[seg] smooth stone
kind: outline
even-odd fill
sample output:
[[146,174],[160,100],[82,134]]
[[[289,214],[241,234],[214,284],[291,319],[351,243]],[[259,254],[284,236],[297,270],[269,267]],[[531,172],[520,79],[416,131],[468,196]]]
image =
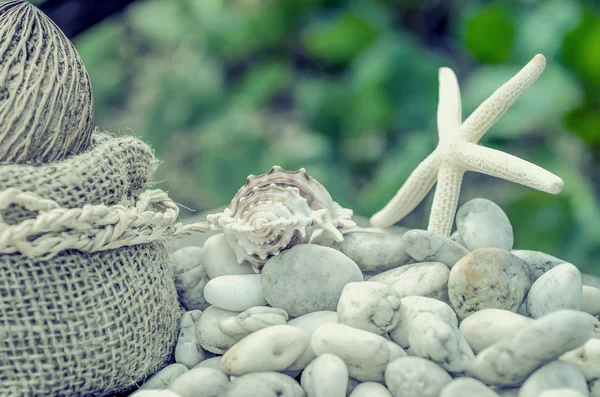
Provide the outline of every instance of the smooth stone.
[[462,377],[454,380],[443,389],[439,397],[501,397],[495,391],[476,379],[466,377]]
[[347,283],[342,292],[337,308],[337,312],[339,323],[378,334],[384,334],[397,326],[399,319],[400,296],[390,287],[382,283],[370,281]]
[[153,390],[137,389],[139,390],[135,392],[132,394],[128,396],[131,397],[184,397],[172,391],[166,389],[158,390]]
[[262,289],[262,278],[261,274],[246,274],[244,275],[233,275],[221,276],[211,279],[207,284],[204,291],[205,299],[214,306],[227,310],[234,311],[243,311],[255,306],[263,306],[267,304]]
[[[406,329],[401,336],[392,331],[391,336],[394,341],[406,342],[409,347],[409,354],[431,360],[446,370],[456,373],[461,373],[469,368],[474,358],[474,354],[466,341],[459,331],[456,321],[456,316],[449,306],[444,303],[429,298],[415,297],[407,297],[402,300],[400,324]],[[423,299],[430,299],[429,302],[424,303]],[[423,298],[417,301],[413,298]],[[444,306],[448,307],[442,310]]]
[[563,263],[549,270],[537,279],[533,284],[530,289],[526,299],[526,306],[527,312],[531,317],[536,318],[561,309],[565,309],[580,310],[582,298],[582,277],[580,272],[577,267],[569,263]]
[[501,309],[484,309],[473,314],[462,321],[460,325],[459,329],[469,345],[476,354],[497,342],[503,339],[512,337],[524,328],[531,324],[534,320],[525,316],[509,311]]
[[330,353],[338,356],[347,364],[350,376],[361,381],[384,381],[384,372],[388,363],[399,357],[407,356],[403,349],[394,343],[376,334],[344,325],[331,323],[323,325],[316,330],[312,337],[311,346],[317,356]]
[[463,239],[458,230],[456,230],[450,235],[450,239],[453,241],[466,248],[466,244]]
[[222,320],[229,317],[236,316],[239,312],[230,311],[213,306],[209,306],[203,313],[196,325],[196,331],[199,342],[203,349],[216,354],[222,354],[235,344],[238,340],[225,334],[219,329],[219,325]]
[[459,208],[456,215],[456,224],[459,232],[468,249],[472,251],[481,248],[486,248],[493,247],[509,251],[513,248],[514,240],[513,229],[509,219],[503,210],[496,204],[488,199],[478,198],[469,201]]
[[176,378],[168,387],[168,389],[174,391],[182,397],[195,397],[199,396],[206,397],[218,397],[225,387],[229,382],[228,376],[219,370],[208,368],[197,368],[189,371]]
[[547,390],[541,393],[538,397],[586,397],[587,395],[582,394],[575,390],[566,388],[563,388],[559,389],[553,389]]
[[600,288],[593,287],[584,285],[582,288],[582,294],[581,311],[586,312],[595,316],[600,314]]
[[532,277],[534,281],[538,279],[544,273],[558,265],[567,262],[548,254],[539,251],[527,250],[513,250],[512,253],[525,261],[529,265]]
[[452,377],[443,369],[438,365],[428,360],[418,357],[403,357],[390,362],[385,371],[385,382],[394,397],[438,397],[443,388],[452,381]]
[[600,378],[589,383],[588,385],[590,393],[590,397],[600,397]]
[[592,338],[583,345],[577,348],[564,354],[560,358],[560,360],[568,362],[576,366],[584,376],[587,381],[590,382],[596,379],[600,379],[600,339]]
[[353,260],[363,272],[379,272],[408,263],[411,260],[404,247],[401,234],[391,234],[374,231],[369,231],[364,230],[351,230],[344,234],[344,241],[333,243],[333,248],[340,251],[345,255]]
[[520,387],[516,387],[512,388],[510,387],[508,388],[504,388],[496,389],[496,390],[500,396],[501,397],[518,397],[518,394]]
[[284,309],[291,316],[296,317],[315,311],[330,310],[335,311],[344,286],[349,282],[363,281],[362,273],[354,261],[335,249],[314,244],[299,244],[269,259],[262,270],[262,283],[265,299],[272,306]]
[[182,364],[189,368],[193,367],[205,359],[205,354],[198,340],[196,332],[196,324],[203,313],[199,310],[185,312],[180,322],[180,330],[175,350],[175,362]]
[[412,230],[403,234],[402,238],[408,254],[418,262],[440,262],[451,268],[456,262],[469,253],[469,250],[451,239],[435,233],[424,230]]
[[242,375],[253,372],[261,372],[282,371],[289,367],[307,348],[311,339],[309,335],[300,328],[288,325],[277,325],[259,330],[247,336],[228,350],[223,356],[221,363],[221,370],[227,374],[234,375]]
[[189,371],[189,369],[184,364],[174,363],[176,364],[171,364],[165,367],[159,371],[145,382],[142,384],[141,389],[164,389],[168,388],[168,385],[174,381],[178,377]]
[[219,324],[219,329],[225,334],[239,340],[256,331],[275,325],[281,325],[285,324],[288,318],[288,314],[282,309],[265,306],[256,306],[248,309],[234,317],[229,317],[222,320]]
[[220,233],[207,239],[203,246],[204,252],[203,261],[205,270],[211,280],[220,276],[231,275],[256,274],[251,266],[246,263],[239,264],[235,253],[228,243],[224,234]]
[[532,283],[529,268],[525,262],[508,251],[496,248],[480,248],[470,253],[454,265],[450,272],[448,280],[448,292],[450,301],[458,316],[463,319],[480,310],[491,308],[497,308],[516,312],[523,302]]
[[210,368],[215,369],[220,371],[220,364],[222,360],[222,356],[219,356],[221,355],[206,359],[195,366],[191,369],[202,368]]
[[377,281],[388,285],[394,289],[401,298],[409,296],[424,296],[444,301],[448,301],[448,295],[447,284],[450,271],[447,266],[439,262],[425,262],[408,265],[401,268],[393,269],[389,271],[372,278],[370,281]]
[[309,364],[302,373],[301,380],[301,385],[306,393],[307,397],[345,397],[347,389],[349,377],[347,365],[340,358],[332,354],[325,354],[318,357]]
[[210,305],[204,297],[204,288],[209,280],[203,265],[203,248],[199,247],[192,246],[185,247],[171,253],[170,258],[174,271],[174,279],[180,302],[186,310],[204,310]]
[[390,333],[391,339],[404,349],[410,347],[409,336],[411,330],[410,319],[420,312],[431,312],[441,317],[446,322],[457,328],[458,324],[456,315],[452,308],[447,304],[441,301],[432,298],[417,296],[411,296],[402,298],[400,308],[400,320],[398,325]]
[[383,385],[379,383],[373,382],[365,382],[356,386],[352,392],[348,397],[393,397],[389,390]]
[[511,338],[503,339],[482,351],[477,355],[470,370],[471,375],[488,385],[503,386],[516,386],[520,384],[538,367],[559,357],[564,353],[583,345],[593,336],[595,327],[600,323],[592,316],[586,313],[569,310],[562,310],[548,314],[534,321]]
[[[294,326],[304,330],[311,338],[315,331],[322,325],[332,323],[339,323],[338,316],[335,311],[316,311],[318,312],[309,313],[293,319],[288,322],[288,325]],[[305,351],[287,370],[302,370],[312,361],[317,357],[310,344]]]
[[547,390],[563,388],[576,390],[585,397],[589,395],[587,383],[582,373],[572,364],[562,361],[553,361],[546,364],[531,374],[521,387],[519,391],[518,397],[537,397],[543,392]]
[[[346,396],[350,396],[350,395],[359,385],[363,383],[356,379],[351,377],[349,377],[348,385],[347,387]],[[376,382],[372,382],[370,383],[374,383]]]
[[275,372],[261,372],[257,373],[251,373],[238,377],[233,381],[227,385],[222,393],[219,397],[305,397],[304,391],[297,381],[289,376]]

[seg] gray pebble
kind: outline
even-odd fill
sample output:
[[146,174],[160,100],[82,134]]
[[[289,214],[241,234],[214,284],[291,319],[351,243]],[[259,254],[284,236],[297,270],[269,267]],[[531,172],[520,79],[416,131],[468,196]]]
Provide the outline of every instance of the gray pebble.
[[176,378],[168,387],[168,389],[174,391],[182,397],[195,397],[199,396],[206,397],[218,397],[225,387],[229,382],[228,377],[222,372],[218,370],[210,368],[197,368],[189,371]]
[[203,247],[188,246],[171,253],[170,259],[173,266],[175,283],[180,302],[186,310],[203,310],[210,305],[204,297],[204,288],[209,280],[203,265]]
[[563,260],[550,255],[539,251],[527,250],[513,250],[512,253],[525,261],[529,265],[532,277],[534,281],[538,279],[544,273],[558,265],[567,262]]
[[451,304],[460,318],[465,318],[479,310],[490,308],[497,308],[516,312],[523,302],[532,282],[529,268],[525,262],[508,251],[496,248],[481,248],[470,253],[455,264],[451,270],[448,281],[448,291]]
[[452,378],[446,371],[436,364],[428,360],[418,357],[403,357],[390,362],[385,371],[385,380],[386,384],[393,396],[412,397],[438,397],[443,388],[452,381]]
[[344,234],[344,241],[334,243],[333,248],[339,250],[354,261],[363,272],[379,272],[408,263],[410,258],[406,251],[403,243],[401,234],[391,234],[374,231],[358,230],[353,229]]
[[296,380],[286,375],[275,372],[260,372],[248,374],[238,377],[226,386],[220,397],[305,397],[305,393]]
[[443,389],[439,397],[501,397],[495,391],[476,379],[466,377],[462,377],[454,380]]
[[466,245],[460,234],[458,230],[456,230],[450,235],[450,239],[453,241],[466,248]]
[[518,397],[537,397],[543,392],[547,390],[564,388],[576,390],[585,397],[589,395],[587,383],[584,377],[577,367],[572,364],[562,361],[552,361],[538,369],[530,375],[520,389]]
[[449,238],[424,230],[412,230],[403,234],[402,238],[408,254],[418,262],[440,262],[451,268],[457,261],[469,253],[469,250]]
[[180,323],[180,330],[175,351],[175,361],[185,365],[190,369],[205,359],[205,354],[197,338],[196,327],[197,322],[203,313],[199,310],[195,310],[184,313]]
[[345,285],[350,282],[357,281],[363,281],[362,273],[354,261],[335,249],[324,247],[314,244],[301,244],[283,252],[267,261],[262,271],[262,283],[265,299],[271,306],[282,308],[291,316],[296,317],[311,312],[325,310],[336,310],[339,298]]
[[239,313],[218,308],[214,306],[209,306],[203,313],[196,325],[196,329],[198,340],[203,349],[216,354],[223,354],[239,340],[225,334],[220,330],[219,325],[225,318],[235,316]]
[[496,204],[488,199],[478,198],[470,201],[461,206],[456,215],[456,222],[457,228],[468,249],[472,251],[481,248],[493,247],[509,251],[513,248],[514,241],[513,228],[507,216],[501,208]]
[[537,318],[549,313],[562,309],[580,310],[582,299],[582,277],[580,272],[574,265],[567,263],[563,263],[549,270],[538,278],[533,284],[528,294],[526,301],[526,309],[528,314],[533,318]]

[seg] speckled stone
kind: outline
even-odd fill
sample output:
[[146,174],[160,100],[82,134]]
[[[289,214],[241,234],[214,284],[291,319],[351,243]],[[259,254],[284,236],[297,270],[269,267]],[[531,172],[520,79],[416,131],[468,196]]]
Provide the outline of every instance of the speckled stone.
[[407,356],[404,350],[394,343],[376,334],[366,331],[357,329],[340,324],[325,324],[318,328],[312,336],[311,344],[316,356],[329,353],[338,356],[346,363],[350,376],[361,381],[384,381],[384,372],[388,363],[399,357]]
[[495,391],[476,379],[466,377],[462,377],[453,380],[453,381],[444,387],[439,397],[500,397]]
[[[339,323],[338,316],[335,311],[319,311],[317,312],[309,313],[293,319],[288,322],[288,325],[295,326],[305,331],[311,338],[314,333],[321,325],[333,323]],[[304,369],[308,364],[316,358],[316,356],[310,344],[305,351],[288,369],[289,370],[295,371]]]
[[246,263],[239,264],[234,251],[230,247],[224,235],[221,233],[213,236],[206,240],[203,247],[204,253],[203,261],[205,270],[211,280],[220,276],[229,275],[256,274],[250,265]]
[[208,276],[203,265],[203,248],[199,247],[192,246],[179,249],[171,254],[170,258],[174,271],[175,283],[180,302],[186,310],[204,310],[210,305],[204,297],[204,288],[209,280]]
[[195,368],[183,374],[170,383],[168,388],[183,397],[195,397],[199,396],[206,397],[218,397],[225,387],[229,382],[228,377],[222,372],[218,370],[210,368]]
[[501,208],[496,204],[488,199],[478,198],[469,201],[459,208],[456,215],[456,224],[459,232],[468,249],[472,251],[481,248],[486,248],[493,247],[509,251],[513,248],[514,241],[513,228],[507,216]]
[[429,297],[443,301],[448,301],[448,291],[447,287],[449,274],[450,272],[447,266],[439,262],[425,262],[407,265],[401,268],[393,269],[372,278],[369,281],[377,281],[388,285],[395,290],[398,295],[402,298],[409,296],[422,296]]
[[586,313],[569,310],[561,310],[549,314],[533,321],[530,325],[520,331],[513,337],[504,339],[480,352],[476,357],[469,372],[474,377],[489,385],[502,386],[515,386],[520,384],[539,366],[556,359],[565,353],[582,345],[593,336],[595,327],[600,323],[594,317]]
[[409,255],[418,262],[440,262],[451,268],[456,262],[469,253],[469,250],[449,238],[424,230],[411,230],[403,235],[402,239]]
[[503,339],[512,337],[518,333],[518,332],[532,323],[533,319],[513,312],[501,309],[484,309],[473,314],[462,321],[460,325],[459,330],[475,353],[478,353],[486,348]]
[[550,255],[539,251],[527,250],[513,250],[512,253],[525,261],[529,265],[531,273],[533,280],[537,280],[541,275],[558,265],[567,262],[563,260]]
[[332,354],[323,354],[312,361],[302,373],[301,380],[301,385],[305,391],[308,397],[345,397],[349,378],[348,369],[345,363],[338,357]]
[[549,270],[538,278],[531,287],[526,299],[526,309],[528,314],[533,318],[537,318],[549,313],[562,309],[580,310],[582,299],[582,277],[580,272],[577,267],[568,263],[563,263]]
[[393,396],[412,397],[438,397],[443,388],[452,381],[452,377],[442,368],[431,361],[418,357],[403,357],[390,362],[385,371],[385,382]]
[[344,288],[338,303],[337,311],[339,322],[342,324],[382,335],[386,333],[397,326],[399,319],[400,298],[395,290],[385,284],[371,281],[364,281],[348,283]]
[[563,388],[575,390],[586,397],[589,393],[587,383],[584,377],[577,367],[572,364],[562,361],[552,361],[533,372],[522,386],[519,392],[519,397],[538,397],[543,392],[547,390]]
[[297,381],[287,375],[275,372],[260,372],[245,375],[238,377],[226,386],[220,397],[305,397],[305,393]]
[[516,312],[523,302],[532,282],[529,268],[524,261],[507,251],[496,248],[481,248],[470,253],[454,265],[450,272],[448,283],[449,299],[458,316],[463,319],[480,310],[491,308],[497,308]]
[[284,309],[290,316],[297,317],[310,312],[326,310],[335,311],[344,286],[350,282],[363,281],[362,273],[354,261],[335,249],[312,244],[301,244],[283,252],[267,261],[262,271],[262,283],[265,299],[272,306]]
[[402,239],[402,234],[390,234],[371,230],[359,229],[354,229],[344,234],[344,241],[334,243],[333,248],[337,249],[350,258],[356,263],[363,272],[379,272],[408,263],[411,259],[406,252]]

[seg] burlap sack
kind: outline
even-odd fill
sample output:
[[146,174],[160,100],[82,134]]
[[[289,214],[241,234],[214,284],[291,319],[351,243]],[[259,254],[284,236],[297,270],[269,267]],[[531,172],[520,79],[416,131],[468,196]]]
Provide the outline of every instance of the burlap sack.
[[189,228],[171,224],[177,214],[176,206],[160,191],[139,193],[147,184],[155,167],[152,151],[136,138],[118,138],[97,134],[94,145],[89,151],[61,162],[42,166],[0,165],[0,396],[106,396],[135,385],[165,365],[171,358],[176,340],[181,312],[169,264],[165,236],[189,233]]

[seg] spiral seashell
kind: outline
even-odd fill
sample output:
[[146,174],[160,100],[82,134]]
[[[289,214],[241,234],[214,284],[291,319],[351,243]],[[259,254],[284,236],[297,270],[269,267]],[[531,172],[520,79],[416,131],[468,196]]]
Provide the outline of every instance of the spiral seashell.
[[307,174],[303,168],[297,171],[288,171],[275,165],[268,173],[258,176],[250,175],[245,184],[236,194],[228,207],[221,213],[209,215],[207,219],[211,222],[213,230],[222,230],[229,244],[236,254],[238,263],[249,262],[257,273],[261,271],[264,264],[270,257],[277,255],[284,250],[301,243],[328,243],[334,241],[343,241],[342,231],[355,227],[355,223],[351,220],[352,210],[343,208],[333,200],[325,188],[318,182]]
[[0,4],[0,162],[15,163],[46,163],[60,160],[83,151],[90,146],[94,123],[94,107],[90,80],[82,61],[73,45],[58,27],[43,13],[27,1],[15,0]]

